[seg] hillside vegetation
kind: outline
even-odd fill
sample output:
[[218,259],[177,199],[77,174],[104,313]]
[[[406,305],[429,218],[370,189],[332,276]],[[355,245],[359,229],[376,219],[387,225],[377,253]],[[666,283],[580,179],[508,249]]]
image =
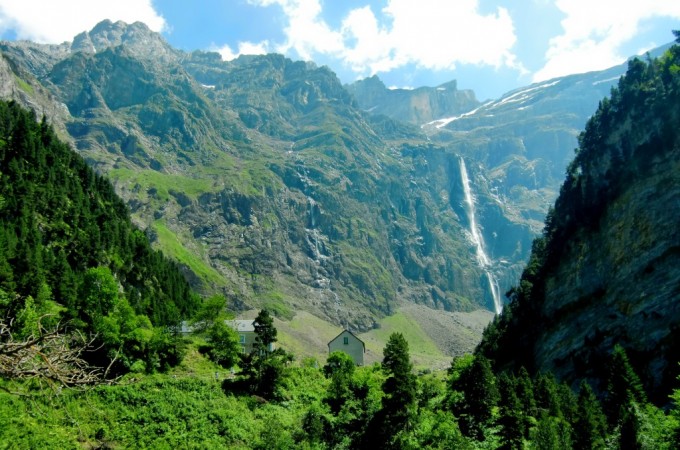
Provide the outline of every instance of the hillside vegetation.
[[176,265],[151,247],[146,235],[132,224],[126,207],[107,180],[93,171],[80,156],[59,140],[45,121],[38,123],[34,115],[14,103],[0,102],[0,319],[14,339],[23,339],[60,329],[65,333],[97,334],[96,343],[103,348],[86,356],[99,363],[114,359],[126,369],[154,371],[174,362],[178,357],[176,345],[167,330],[195,311],[199,301]]

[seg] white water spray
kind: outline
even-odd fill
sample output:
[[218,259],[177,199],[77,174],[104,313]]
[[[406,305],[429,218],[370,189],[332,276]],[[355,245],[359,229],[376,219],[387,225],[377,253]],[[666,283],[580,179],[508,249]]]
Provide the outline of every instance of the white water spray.
[[497,280],[491,270],[491,261],[485,251],[484,239],[479,230],[476,219],[474,199],[471,190],[470,182],[464,160],[460,156],[460,171],[464,192],[466,208],[470,229],[471,237],[476,249],[476,256],[480,266],[485,272],[494,303],[494,307],[496,314],[501,314],[503,306],[500,295],[500,291]]

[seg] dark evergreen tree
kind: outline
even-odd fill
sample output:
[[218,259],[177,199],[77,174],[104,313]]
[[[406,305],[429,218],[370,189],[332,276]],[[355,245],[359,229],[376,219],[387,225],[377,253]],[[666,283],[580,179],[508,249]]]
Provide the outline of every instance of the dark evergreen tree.
[[527,421],[524,415],[522,405],[517,394],[517,381],[509,376],[505,373],[501,373],[497,379],[499,395],[499,417],[497,423],[501,426],[500,435],[503,449],[517,449],[522,448],[522,444],[525,437],[528,433]]
[[604,403],[609,423],[612,428],[625,420],[629,419],[627,415],[632,414],[632,407],[633,403],[642,404],[646,403],[646,395],[642,387],[642,383],[632,367],[627,356],[625,349],[619,345],[616,345],[609,360],[607,383]]
[[259,395],[265,398],[273,399],[279,397],[279,389],[285,375],[286,368],[293,358],[291,354],[280,348],[274,349],[272,345],[276,342],[277,331],[273,323],[273,317],[263,308],[253,322],[256,336],[253,351],[248,354],[240,354],[241,377],[247,388],[251,393]]
[[534,385],[528,372],[525,367],[521,367],[519,373],[515,378],[516,393],[521,405],[522,411],[525,418],[534,417],[538,417],[536,402],[534,394]]
[[376,414],[366,429],[361,447],[368,448],[401,448],[401,440],[410,429],[415,414],[416,400],[416,381],[415,376],[412,372],[408,343],[402,333],[392,333],[383,351],[384,357],[381,366],[386,378],[382,385],[383,396],[381,409]]
[[453,412],[458,418],[461,431],[464,435],[479,440],[484,440],[484,430],[492,424],[494,416],[494,410],[499,400],[499,394],[495,376],[492,371],[490,361],[482,355],[477,355],[473,360],[472,364],[464,369],[460,374],[459,378],[452,383],[451,388],[462,393],[464,397],[453,405]]
[[272,350],[272,346],[277,340],[277,330],[273,323],[273,319],[266,309],[261,309],[253,323],[255,330],[256,337],[255,340],[255,351],[260,352],[268,352]]
[[392,333],[383,351],[384,357],[382,363],[382,368],[387,377],[383,385],[383,409],[387,412],[391,422],[392,428],[396,430],[407,425],[415,407],[416,387],[416,381],[415,376],[412,372],[413,368],[410,359],[408,343],[402,333]]
[[[670,411],[670,416],[673,420],[672,424],[672,436],[668,439],[674,446],[674,448],[680,448],[680,388],[675,388],[670,397],[673,403],[673,407]],[[677,380],[680,381],[680,376]]]
[[578,400],[578,406],[575,423],[573,424],[574,432],[574,448],[584,450],[605,448],[606,424],[606,419],[602,411],[599,403],[590,386],[586,381],[581,382]]
[[[571,430],[568,423],[558,417],[550,416],[542,412],[533,431],[531,437],[531,448],[539,450],[570,450],[573,448],[571,438]],[[525,447],[516,447],[520,449]]]
[[557,382],[552,374],[541,373],[537,377],[534,383],[535,389],[535,393],[536,406],[539,411],[555,417],[563,417],[558,394]]

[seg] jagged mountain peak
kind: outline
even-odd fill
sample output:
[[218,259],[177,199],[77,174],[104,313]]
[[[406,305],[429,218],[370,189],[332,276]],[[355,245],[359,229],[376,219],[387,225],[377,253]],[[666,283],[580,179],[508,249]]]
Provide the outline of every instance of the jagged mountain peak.
[[74,37],[71,47],[71,52],[97,53],[113,47],[123,46],[137,57],[145,59],[155,59],[165,62],[178,60],[178,51],[169,46],[159,33],[153,32],[142,21],[129,24],[122,21],[113,22],[107,19],[97,24],[92,30],[83,32]]

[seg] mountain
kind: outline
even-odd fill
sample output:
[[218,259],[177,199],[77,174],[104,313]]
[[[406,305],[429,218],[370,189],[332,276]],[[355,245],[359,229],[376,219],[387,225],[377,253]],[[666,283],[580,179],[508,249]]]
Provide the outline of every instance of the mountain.
[[[6,76],[16,87],[9,94],[36,103],[30,93],[46,91],[46,99],[63,112],[52,119],[90,164],[113,179],[119,194],[128,202],[135,221],[146,228],[155,245],[175,257],[195,286],[206,292],[224,292],[235,309],[272,305],[284,317],[304,308],[337,323],[350,323],[359,330],[373,327],[377,318],[393,311],[404,300],[452,310],[471,310],[484,301],[481,271],[470,254],[463,226],[446,200],[455,186],[433,187],[429,190],[412,190],[424,175],[412,170],[413,153],[426,140],[419,131],[400,124],[366,117],[330,70],[272,55],[222,62],[216,54],[177,52],[140,24],[102,23],[70,44],[54,47],[22,42],[1,44]],[[400,142],[381,138],[374,126]],[[139,42],[150,42],[151,50]]]
[[553,209],[549,212],[543,236],[535,241],[530,262],[512,296],[513,301],[502,315],[487,331],[478,351],[495,360],[499,367],[526,367],[535,372],[551,372],[572,383],[585,379],[598,380],[602,391],[607,377],[605,363],[616,344],[624,349],[655,401],[664,404],[678,374],[680,311],[677,300],[680,289],[680,236],[677,229],[680,200],[680,135],[676,126],[680,117],[680,77],[677,69],[680,62],[680,47],[674,45],[656,61],[631,60],[626,74],[588,122]]
[[[58,47],[24,42],[0,42],[0,77],[7,82],[3,94],[46,115],[62,138],[72,143],[92,167],[113,180],[117,192],[127,203],[135,223],[144,228],[156,247],[175,258],[192,285],[204,293],[223,293],[237,311],[267,306],[286,319],[303,310],[335,324],[346,324],[359,331],[376,327],[380,318],[414,302],[436,310],[467,311],[479,308],[499,309],[500,293],[514,284],[529,254],[532,239],[540,230],[540,221],[557,194],[558,178],[576,141],[577,132],[615,75],[595,73],[530,90],[533,106],[520,105],[518,91],[481,106],[470,91],[458,91],[454,82],[435,88],[401,92],[387,90],[377,78],[363,82],[362,92],[374,92],[367,97],[358,94],[362,84],[344,87],[329,69],[306,62],[294,62],[279,55],[247,56],[225,63],[217,53],[178,51],[143,25],[106,22]],[[405,122],[374,112],[397,111],[400,103],[427,105]],[[368,114],[365,101],[371,98],[381,107]],[[462,116],[439,128],[432,120]],[[548,113],[551,102],[565,113]],[[488,123],[490,114],[499,114],[498,123]],[[528,183],[523,177],[535,173]]]
[[434,88],[428,87],[420,87],[416,89],[388,89],[376,75],[345,86],[348,91],[356,98],[360,108],[373,114],[384,115],[398,121],[420,125],[449,115],[466,113],[481,105],[472,90],[458,90],[456,81],[450,81]]

